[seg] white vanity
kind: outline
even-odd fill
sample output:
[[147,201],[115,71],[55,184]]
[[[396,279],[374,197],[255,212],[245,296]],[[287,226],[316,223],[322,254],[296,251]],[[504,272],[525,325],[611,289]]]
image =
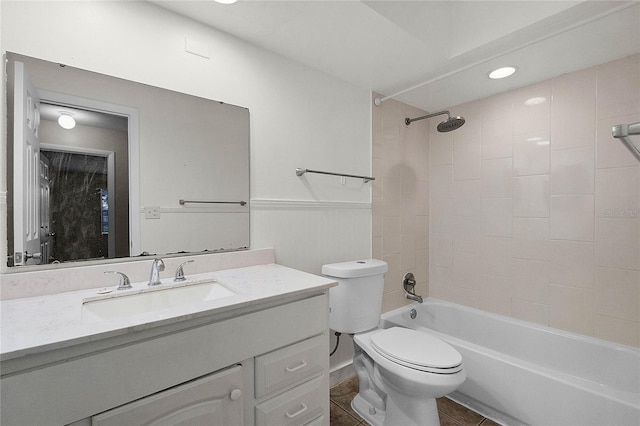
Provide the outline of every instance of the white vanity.
[[171,424],[190,421],[194,424],[247,425],[329,425],[328,291],[335,281],[273,264],[262,264],[194,275],[194,279],[213,280],[231,291],[209,300],[102,320],[83,314],[83,301],[100,300],[100,288],[3,301],[1,306],[2,332],[1,420],[3,425],[68,424],[80,425]]

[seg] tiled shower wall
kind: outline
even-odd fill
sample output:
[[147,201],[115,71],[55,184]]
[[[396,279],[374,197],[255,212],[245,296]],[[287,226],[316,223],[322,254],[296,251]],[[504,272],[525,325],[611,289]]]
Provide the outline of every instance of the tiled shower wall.
[[[377,178],[373,183],[372,206],[372,253],[374,258],[381,259],[388,263],[389,270],[385,277],[385,286],[383,302],[383,311],[391,310],[408,302],[404,295],[402,280],[405,273],[412,272],[417,280],[416,293],[424,296],[428,295],[429,197],[429,156],[428,135],[429,123],[425,120],[406,126],[403,121],[407,117],[414,118],[425,114],[425,112],[394,100],[389,100],[382,103],[380,107],[373,106],[372,120],[373,124],[373,175]],[[374,94],[374,98],[380,95]]]
[[[382,225],[374,214],[374,247],[399,270],[415,268],[424,284],[424,263],[430,261],[429,288],[430,296],[558,328],[640,347],[640,164],[611,134],[612,125],[640,121],[640,54],[470,103],[449,108],[456,115],[463,115],[467,121],[463,127],[450,133],[436,133],[434,118],[429,129],[429,179],[421,148],[413,145],[413,128],[386,126],[387,119],[403,106],[390,105],[382,120],[383,138],[374,138],[374,164],[385,171],[381,187],[375,190],[383,209]],[[393,165],[399,154],[407,161],[422,163],[415,182],[405,178],[405,166],[397,170]],[[416,212],[413,233],[402,225],[414,208]],[[405,244],[415,244],[415,258],[404,254]],[[421,198],[430,191],[430,220],[427,226],[426,200]],[[397,228],[399,234],[387,243],[387,228]],[[430,228],[427,257],[426,226]],[[414,149],[423,159],[410,158]],[[381,148],[385,158],[375,158]],[[387,300],[396,303],[390,292]]]

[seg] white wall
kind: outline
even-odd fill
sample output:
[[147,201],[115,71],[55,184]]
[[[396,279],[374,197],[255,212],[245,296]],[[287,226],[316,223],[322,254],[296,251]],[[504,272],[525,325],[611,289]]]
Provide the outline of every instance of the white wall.
[[[371,256],[371,185],[350,179],[343,185],[338,178],[318,175],[295,176],[294,169],[298,167],[369,175],[371,170],[370,115],[369,92],[250,45],[228,35],[144,2],[20,2],[4,1],[0,4],[2,52],[10,51],[246,107],[250,110],[251,140],[252,247],[274,246],[278,263],[317,273],[323,263]],[[185,37],[209,48],[210,59],[185,52]],[[6,188],[5,176],[2,176],[0,191]]]

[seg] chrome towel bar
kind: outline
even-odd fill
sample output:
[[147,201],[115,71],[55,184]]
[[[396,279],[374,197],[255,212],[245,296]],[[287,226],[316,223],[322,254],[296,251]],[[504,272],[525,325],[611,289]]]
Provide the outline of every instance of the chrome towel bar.
[[312,173],[329,175],[354,178],[363,179],[364,183],[375,180],[375,177],[371,177],[355,175],[345,174],[341,173],[337,173],[307,169],[297,168],[296,173],[297,176],[301,176],[306,173]]
[[209,204],[238,204],[242,206],[246,205],[248,203],[244,201],[197,201],[180,199],[179,202],[180,205],[184,205],[188,203]]

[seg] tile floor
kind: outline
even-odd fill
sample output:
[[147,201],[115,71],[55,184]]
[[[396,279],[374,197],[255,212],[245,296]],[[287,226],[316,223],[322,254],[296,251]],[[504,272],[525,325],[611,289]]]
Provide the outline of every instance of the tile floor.
[[[352,410],[350,403],[353,398],[358,392],[358,384],[357,377],[354,376],[334,386],[330,391],[330,426],[367,426],[366,422]],[[497,423],[453,401],[446,398],[439,398],[437,402],[441,424],[441,426],[498,426]]]

